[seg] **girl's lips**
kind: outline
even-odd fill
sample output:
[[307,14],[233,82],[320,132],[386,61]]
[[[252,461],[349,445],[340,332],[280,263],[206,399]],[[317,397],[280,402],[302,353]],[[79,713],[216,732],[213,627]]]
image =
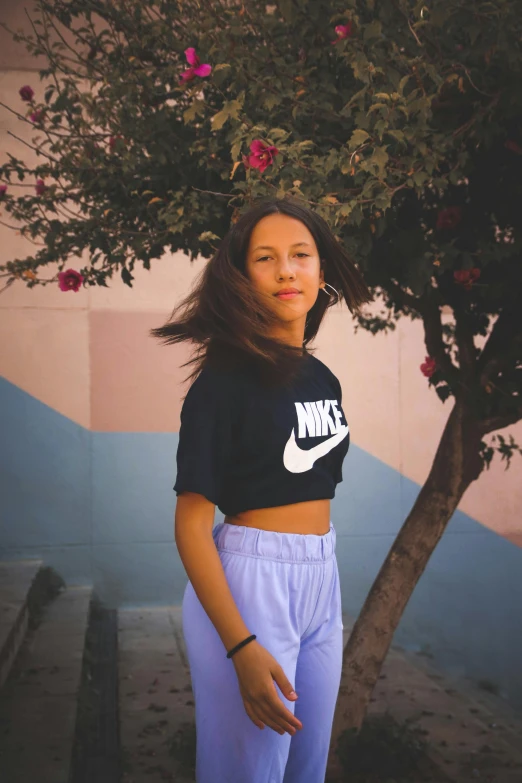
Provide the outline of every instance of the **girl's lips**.
[[295,297],[300,294],[298,293],[300,292],[291,292],[293,293],[277,294],[276,296],[277,298],[284,299],[290,299]]

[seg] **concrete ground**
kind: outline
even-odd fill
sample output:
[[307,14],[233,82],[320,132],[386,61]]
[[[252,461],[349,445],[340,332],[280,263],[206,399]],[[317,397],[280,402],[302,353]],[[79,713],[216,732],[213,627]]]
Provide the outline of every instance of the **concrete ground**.
[[[119,610],[120,737],[125,761],[123,783],[155,783],[159,782],[194,783],[190,762],[194,749],[194,705],[181,623],[181,607]],[[430,757],[452,782],[522,783],[522,716],[518,715],[500,698],[470,685],[454,681],[432,668],[426,659],[393,647],[388,655],[370,705],[369,715],[389,713],[400,722],[407,719],[424,730],[430,749]],[[345,615],[345,644],[353,621]],[[184,754],[189,764],[180,761]]]

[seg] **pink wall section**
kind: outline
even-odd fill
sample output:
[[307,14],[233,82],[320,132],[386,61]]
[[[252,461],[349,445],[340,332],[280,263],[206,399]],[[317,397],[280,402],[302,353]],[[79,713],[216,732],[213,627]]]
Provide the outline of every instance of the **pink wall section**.
[[91,330],[91,381],[92,385],[91,412],[92,429],[97,431],[170,432],[179,430],[179,416],[182,395],[185,389],[180,385],[191,369],[178,366],[189,358],[187,350],[180,346],[163,346],[147,334],[149,329],[160,325],[169,316],[151,312],[93,311],[90,318]]

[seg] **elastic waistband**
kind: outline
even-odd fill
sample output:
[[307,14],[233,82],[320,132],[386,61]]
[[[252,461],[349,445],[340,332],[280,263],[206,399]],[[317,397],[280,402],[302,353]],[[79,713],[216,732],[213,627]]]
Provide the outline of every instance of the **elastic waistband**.
[[331,520],[329,532],[323,535],[294,533],[283,533],[221,522],[214,526],[212,533],[217,550],[287,562],[313,562],[329,560],[335,554],[336,532]]

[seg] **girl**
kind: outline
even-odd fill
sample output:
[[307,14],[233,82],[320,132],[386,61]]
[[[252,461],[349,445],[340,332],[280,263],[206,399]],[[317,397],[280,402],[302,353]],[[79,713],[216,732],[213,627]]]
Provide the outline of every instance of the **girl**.
[[[246,211],[232,227],[202,273],[199,283],[175,310],[167,324],[151,332],[169,344],[190,339],[197,347],[192,383],[183,402],[177,454],[175,541],[189,579],[182,602],[182,618],[195,702],[197,783],[324,783],[334,713],[341,675],[343,628],[339,576],[335,550],[336,532],[330,518],[330,501],[342,476],[342,463],[349,447],[349,429],[341,405],[342,391],[338,379],[328,367],[307,350],[328,307],[344,298],[352,313],[372,297],[360,274],[322,218],[292,198],[263,200]],[[224,521],[213,527],[215,506],[224,514]]]

